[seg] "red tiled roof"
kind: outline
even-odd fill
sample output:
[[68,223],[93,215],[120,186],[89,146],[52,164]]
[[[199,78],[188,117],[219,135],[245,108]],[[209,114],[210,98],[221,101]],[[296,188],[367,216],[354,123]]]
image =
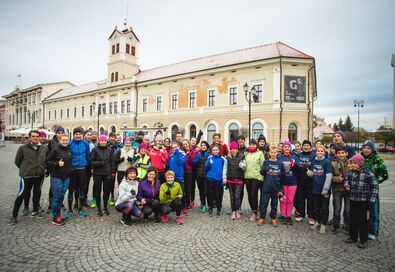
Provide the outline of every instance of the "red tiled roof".
[[280,57],[303,58],[308,59],[312,59],[313,57],[291,47],[281,42],[277,42],[275,43],[249,48],[223,53],[182,62],[158,67],[139,72],[136,76],[137,81],[140,82],[172,76],[189,73],[226,66],[273,58]]

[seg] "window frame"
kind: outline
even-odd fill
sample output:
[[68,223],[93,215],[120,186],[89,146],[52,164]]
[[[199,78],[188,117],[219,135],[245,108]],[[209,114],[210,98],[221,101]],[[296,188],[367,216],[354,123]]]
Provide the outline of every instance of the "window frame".
[[[196,108],[197,104],[197,98],[196,96],[197,94],[196,90],[192,90],[194,91],[189,91],[188,94],[188,108],[192,109]],[[192,104],[193,101],[193,106]]]
[[163,100],[161,95],[159,96],[157,96],[156,99],[156,110],[158,111],[162,111],[163,109]]
[[147,112],[148,108],[148,97],[142,97],[142,112]]
[[[228,90],[229,96],[229,101],[228,101],[230,106],[237,105],[238,105],[238,86],[234,85],[236,86],[229,86]],[[232,90],[236,91],[233,94]],[[236,102],[234,103],[231,102]]]
[[[212,88],[214,89],[209,89],[208,92],[207,106],[210,107],[215,107],[216,101],[216,89]],[[213,95],[211,96],[210,92],[213,92]],[[212,97],[212,102],[211,100]]]
[[[177,110],[178,108],[178,93],[171,93],[171,109],[173,110]],[[174,99],[175,98],[177,99]]]

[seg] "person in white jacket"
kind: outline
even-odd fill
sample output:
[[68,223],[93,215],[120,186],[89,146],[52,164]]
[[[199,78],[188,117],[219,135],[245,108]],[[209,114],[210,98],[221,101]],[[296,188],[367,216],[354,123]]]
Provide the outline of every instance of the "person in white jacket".
[[119,195],[117,200],[115,204],[115,208],[118,212],[122,212],[122,219],[119,221],[125,226],[131,226],[131,217],[132,215],[138,218],[142,217],[142,213],[137,201],[138,185],[139,184],[136,178],[137,176],[137,167],[129,167],[126,171],[125,177],[119,186]]

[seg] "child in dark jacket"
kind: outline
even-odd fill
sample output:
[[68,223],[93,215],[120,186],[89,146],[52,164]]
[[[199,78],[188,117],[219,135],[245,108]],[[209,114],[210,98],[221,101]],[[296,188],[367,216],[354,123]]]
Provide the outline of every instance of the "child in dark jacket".
[[223,170],[225,162],[224,158],[220,156],[220,149],[215,145],[212,149],[212,155],[209,156],[205,163],[207,174],[207,180],[208,178],[207,187],[207,194],[209,209],[209,215],[212,216],[213,212],[214,202],[217,209],[217,217],[219,217],[221,212],[223,195]]
[[313,178],[312,188],[313,210],[313,219],[315,220],[315,224],[310,228],[313,230],[320,228],[319,233],[324,235],[326,232],[326,226],[328,221],[329,211],[329,207],[330,191],[332,175],[332,169],[331,164],[328,159],[325,158],[325,151],[324,147],[318,147],[316,151],[316,156],[312,163],[312,171],[308,170],[307,174]]
[[270,211],[271,224],[276,227],[277,226],[277,222],[276,218],[277,214],[278,198],[280,196],[280,191],[285,178],[285,171],[283,163],[277,159],[277,147],[273,146],[269,150],[269,154],[270,158],[264,162],[261,168],[260,172],[263,177],[264,175],[264,180],[261,187],[260,212],[260,217],[258,221],[258,225],[262,225],[265,223],[265,219],[269,200],[271,200],[271,213]]
[[351,171],[348,175],[345,184],[346,190],[350,192],[350,237],[344,242],[349,243],[356,243],[359,235],[360,242],[358,245],[359,248],[366,248],[367,244],[369,227],[368,220],[368,213],[370,205],[375,202],[378,196],[378,184],[374,175],[371,171],[364,167],[364,157],[360,154],[355,154],[350,160],[350,165]]
[[243,180],[244,176],[244,172],[246,165],[244,154],[238,151],[238,145],[235,141],[230,144],[230,152],[226,157],[225,164],[223,168],[223,183],[227,185],[229,189],[231,207],[232,211],[231,218],[233,220],[240,218],[240,214],[239,210],[241,203],[241,196],[243,188],[244,181]]

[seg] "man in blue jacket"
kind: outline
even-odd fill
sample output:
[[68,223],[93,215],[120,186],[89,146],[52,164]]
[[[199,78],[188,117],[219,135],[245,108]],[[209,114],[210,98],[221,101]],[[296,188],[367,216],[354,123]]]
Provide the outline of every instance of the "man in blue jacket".
[[89,214],[83,211],[83,205],[86,200],[87,185],[86,174],[86,168],[88,167],[89,161],[90,148],[88,143],[82,139],[83,130],[79,126],[73,130],[73,138],[70,142],[70,148],[72,156],[71,160],[72,164],[71,183],[70,181],[68,197],[69,214],[73,214],[73,194],[74,192],[75,200],[74,209],[78,209],[80,215],[85,217]]

